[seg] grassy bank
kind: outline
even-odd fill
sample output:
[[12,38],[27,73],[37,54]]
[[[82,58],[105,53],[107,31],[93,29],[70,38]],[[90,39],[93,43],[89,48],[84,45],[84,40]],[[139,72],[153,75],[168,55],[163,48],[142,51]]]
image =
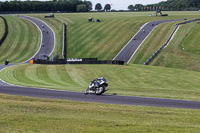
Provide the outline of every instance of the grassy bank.
[[90,81],[98,77],[103,76],[107,78],[109,85],[109,89],[108,93],[112,94],[115,93],[119,95],[145,96],[148,97],[157,97],[179,99],[196,100],[200,100],[199,96],[200,94],[199,83],[200,85],[200,73],[196,72],[165,68],[156,67],[139,65],[118,66],[116,65],[29,65],[28,64],[24,65],[12,66],[4,70],[0,74],[0,78],[7,82],[14,84],[25,86],[36,87],[49,88],[61,90],[77,91],[82,92],[87,88]]
[[8,58],[11,63],[22,62],[27,60],[33,56],[37,51],[39,49],[40,43],[40,33],[36,26],[29,21],[17,17],[9,16],[5,16],[6,19],[8,23],[8,35],[3,44],[1,45],[0,50],[0,63],[4,63],[4,61]]
[[22,97],[20,96],[12,96],[4,95],[0,94],[0,132],[9,132],[32,133],[32,132],[53,133],[68,132],[72,133],[87,132],[114,132],[112,133],[121,132],[146,132],[150,133],[161,132],[175,133],[190,132],[198,132],[200,129],[200,114],[199,110],[176,109],[168,108],[143,107],[137,106],[113,105],[108,104],[86,103],[68,101],[43,99]]
[[[168,67],[173,68],[178,68],[196,71],[200,71],[200,48],[199,44],[200,38],[199,39],[200,34],[199,32],[200,28],[200,24],[196,23],[198,22],[193,22],[195,23],[192,23],[180,26],[180,27],[170,44],[165,48],[151,64],[151,65]],[[187,33],[187,37],[186,35]]]

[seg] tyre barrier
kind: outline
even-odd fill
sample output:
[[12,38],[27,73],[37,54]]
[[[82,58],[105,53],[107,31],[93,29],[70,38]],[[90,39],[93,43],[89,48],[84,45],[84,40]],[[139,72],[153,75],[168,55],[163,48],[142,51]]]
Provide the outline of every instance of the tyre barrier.
[[4,17],[0,16],[3,20],[4,22],[5,27],[5,31],[1,39],[0,40],[0,47],[2,43],[3,43],[7,36],[8,32],[8,25],[6,19]]
[[38,60],[33,59],[32,62],[33,60],[33,64],[111,64],[120,65],[124,65],[124,61],[114,60],[97,60],[97,58],[83,58],[79,59],[69,59],[67,60],[63,59],[59,59],[54,61],[48,60],[36,59]]
[[52,13],[50,13],[49,16],[44,16],[44,18],[54,18],[54,14]]
[[164,49],[168,44],[173,36],[180,25],[189,23],[197,21],[200,21],[200,19],[196,19],[192,20],[180,23],[176,24],[176,27],[175,28],[166,42],[152,55],[144,64],[145,65],[149,65],[150,62]]
[[44,18],[55,18],[52,16],[44,16]]

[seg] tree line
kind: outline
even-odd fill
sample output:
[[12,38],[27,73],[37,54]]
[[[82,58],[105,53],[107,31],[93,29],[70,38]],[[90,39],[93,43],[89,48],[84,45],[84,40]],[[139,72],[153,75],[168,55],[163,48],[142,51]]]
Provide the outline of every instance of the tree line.
[[102,3],[97,3],[95,6],[95,10],[98,11],[102,11],[102,8],[104,12],[105,11],[110,11],[111,9],[111,4],[106,4],[104,7],[103,9],[101,4]]
[[0,11],[3,12],[17,11],[18,12],[23,11],[21,12],[34,11],[49,11],[56,12],[54,11],[76,12],[87,12],[91,10],[92,10],[92,3],[89,1],[83,0],[85,1],[79,0],[61,0],[43,1],[19,1],[16,0],[12,1],[0,2]]
[[156,4],[142,5],[143,4],[129,5],[128,8],[130,11],[154,11],[159,10],[176,11],[180,11],[187,10],[185,11],[190,11],[194,10],[192,11],[199,10],[200,8],[200,0],[166,0],[168,1],[163,1]]

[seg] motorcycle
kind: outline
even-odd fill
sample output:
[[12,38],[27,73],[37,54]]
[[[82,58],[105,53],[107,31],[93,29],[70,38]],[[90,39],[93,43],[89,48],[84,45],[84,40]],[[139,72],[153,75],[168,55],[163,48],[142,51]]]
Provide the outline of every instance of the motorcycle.
[[89,87],[85,90],[84,94],[87,95],[88,94],[92,94],[101,95],[102,94],[106,91],[107,91],[106,87],[108,87],[108,84],[105,78],[103,77],[95,79],[94,80],[90,82]]

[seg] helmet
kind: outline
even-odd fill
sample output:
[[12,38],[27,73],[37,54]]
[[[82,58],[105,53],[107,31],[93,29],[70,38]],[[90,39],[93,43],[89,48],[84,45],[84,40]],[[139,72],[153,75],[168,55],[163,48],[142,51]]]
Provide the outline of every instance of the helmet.
[[105,77],[101,77],[101,80],[104,80],[106,83],[106,81]]

